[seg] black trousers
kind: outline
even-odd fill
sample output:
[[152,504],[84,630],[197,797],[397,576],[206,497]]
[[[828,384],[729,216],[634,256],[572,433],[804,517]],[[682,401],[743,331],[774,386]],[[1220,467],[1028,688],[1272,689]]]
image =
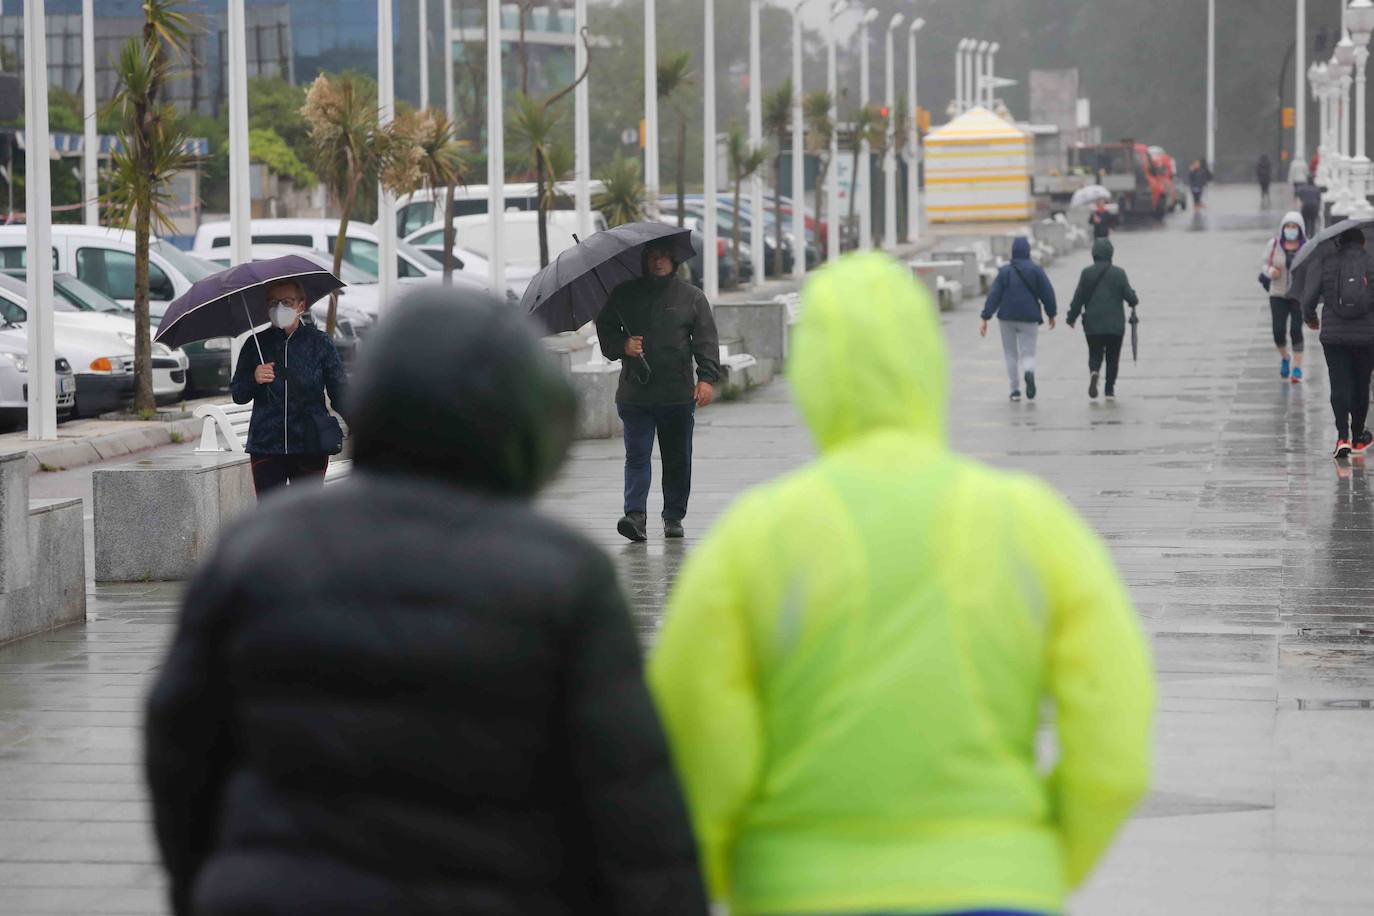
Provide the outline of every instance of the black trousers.
[[287,485],[321,485],[328,467],[329,455],[290,454],[286,455],[251,455],[251,466],[256,494],[260,497],[265,493],[275,488]]
[[1319,230],[1319,223],[1320,209],[1315,207],[1302,207],[1301,214],[1305,223],[1305,234],[1310,240]]
[[624,470],[624,513],[647,513],[647,502],[652,480],[652,450],[657,437],[662,466],[663,520],[681,521],[687,512],[691,486],[691,469],[695,402],[683,404],[645,406],[617,403],[617,411],[623,422],[623,435],[626,456]]
[[1269,300],[1271,308],[1273,338],[1276,346],[1282,348],[1287,346],[1290,338],[1293,352],[1300,353],[1304,351],[1303,323],[1301,308],[1298,300],[1271,296]]
[[1323,344],[1330,384],[1330,401],[1339,438],[1348,439],[1361,436],[1365,430],[1370,401],[1370,388],[1371,374],[1374,370],[1374,345],[1343,345]]
[[1106,364],[1105,385],[1105,393],[1109,395],[1113,394],[1118,373],[1120,356],[1124,334],[1087,334],[1087,339],[1089,354],[1089,367],[1091,372],[1098,372],[1102,367],[1104,360]]

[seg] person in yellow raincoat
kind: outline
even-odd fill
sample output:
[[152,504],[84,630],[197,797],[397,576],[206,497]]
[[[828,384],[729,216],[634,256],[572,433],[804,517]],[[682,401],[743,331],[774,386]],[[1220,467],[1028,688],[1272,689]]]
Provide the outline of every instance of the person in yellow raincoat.
[[[823,269],[806,285],[787,376],[822,454],[806,468],[742,496],[688,559],[674,590],[648,673],[688,798],[712,897],[739,914],[1059,913],[1068,893],[1088,875],[1146,788],[1154,691],[1150,659],[1134,610],[1102,542],[1061,498],[1036,478],[989,469],[952,452],[946,442],[946,369],[941,330],[929,296],[895,260],[863,253]],[[1059,756],[1047,773],[1037,762],[1036,744],[1047,700],[1052,701]]]

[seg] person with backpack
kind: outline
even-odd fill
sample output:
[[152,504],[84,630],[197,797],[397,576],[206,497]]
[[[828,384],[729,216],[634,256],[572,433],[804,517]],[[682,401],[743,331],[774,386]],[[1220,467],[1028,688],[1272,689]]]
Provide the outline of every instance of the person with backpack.
[[[1374,313],[1369,285],[1372,267],[1362,231],[1352,227],[1339,235],[1337,250],[1321,261],[1319,282],[1308,282],[1302,302],[1303,316],[1309,328],[1318,330],[1328,369],[1331,404],[1338,436],[1332,458],[1363,457],[1374,438],[1365,426],[1369,409],[1371,374],[1374,370]],[[1319,301],[1324,304],[1319,318],[1317,308]]]
[[1279,234],[1268,244],[1260,269],[1259,282],[1269,292],[1274,341],[1281,358],[1280,375],[1295,384],[1301,383],[1304,347],[1301,307],[1297,300],[1298,291],[1292,282],[1291,265],[1298,252],[1306,242],[1303,216],[1295,210],[1284,215]]
[[1021,400],[1021,381],[1024,377],[1026,398],[1033,400],[1036,396],[1035,361],[1038,328],[1042,321],[1042,308],[1051,329],[1055,327],[1057,305],[1053,287],[1043,269],[1031,260],[1029,242],[1024,236],[1013,240],[1011,261],[1000,269],[988,295],[981,315],[980,336],[987,336],[989,320],[995,315],[999,320],[1004,356],[1011,387],[1010,401]]
[[1098,397],[1099,373],[1106,362],[1105,396],[1110,399],[1115,397],[1115,384],[1118,372],[1120,353],[1126,326],[1124,304],[1134,309],[1138,304],[1138,298],[1123,269],[1112,264],[1114,249],[1110,239],[1097,239],[1092,246],[1093,265],[1083,270],[1067,316],[1067,324],[1072,328],[1081,314],[1088,345],[1090,377],[1089,398]]

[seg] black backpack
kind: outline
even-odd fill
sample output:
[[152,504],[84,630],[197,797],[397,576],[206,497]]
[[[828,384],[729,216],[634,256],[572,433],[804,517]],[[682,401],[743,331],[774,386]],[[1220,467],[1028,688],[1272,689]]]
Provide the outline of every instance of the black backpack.
[[1363,248],[1357,247],[1340,251],[1335,259],[1334,289],[1327,289],[1326,306],[1338,317],[1345,320],[1357,320],[1369,318],[1371,310],[1367,255]]

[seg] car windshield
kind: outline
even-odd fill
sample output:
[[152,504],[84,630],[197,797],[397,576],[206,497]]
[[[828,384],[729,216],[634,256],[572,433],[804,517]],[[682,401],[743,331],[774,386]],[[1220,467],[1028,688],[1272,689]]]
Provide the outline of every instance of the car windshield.
[[218,273],[220,268],[197,257],[187,254],[169,243],[161,240],[151,242],[150,249],[158,254],[184,275],[187,280],[193,283]]
[[100,312],[119,314],[130,313],[132,309],[126,309],[117,302],[90,285],[71,275],[59,275],[54,277],[54,289],[58,295],[68,300],[77,308],[83,311]]
[[442,265],[434,258],[414,245],[403,240],[398,240],[397,247],[399,251],[407,255],[424,269],[437,271],[442,270]]
[[[514,260],[539,260],[538,226],[534,220],[517,222],[508,220],[505,227],[504,240],[507,256]],[[482,223],[463,235],[460,241],[461,246],[484,258],[488,256],[489,246],[486,223]],[[553,223],[546,226],[549,252],[551,257],[573,245],[571,234]]]

